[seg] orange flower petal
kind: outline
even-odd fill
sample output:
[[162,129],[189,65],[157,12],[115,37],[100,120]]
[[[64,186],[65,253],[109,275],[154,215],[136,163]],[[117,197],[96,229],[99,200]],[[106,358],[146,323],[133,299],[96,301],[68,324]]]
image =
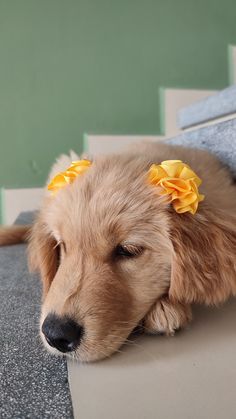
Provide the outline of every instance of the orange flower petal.
[[204,195],[199,194],[198,189],[202,181],[191,168],[180,160],[167,160],[158,165],[153,164],[150,168],[148,174],[148,179],[151,184],[159,187],[162,189],[158,189],[160,195],[169,195],[175,210],[179,213],[189,212],[195,214],[198,208],[198,203],[204,199]]
[[81,175],[86,172],[91,165],[91,161],[87,160],[81,160],[77,161],[73,161],[69,168],[64,172],[57,174],[52,180],[48,186],[48,190],[52,191],[54,193],[56,192],[63,187],[71,183],[76,179],[78,175]]

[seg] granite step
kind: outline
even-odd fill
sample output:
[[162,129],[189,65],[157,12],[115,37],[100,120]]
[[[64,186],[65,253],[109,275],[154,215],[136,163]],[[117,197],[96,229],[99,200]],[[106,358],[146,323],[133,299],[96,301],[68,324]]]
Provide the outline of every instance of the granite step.
[[210,121],[215,119],[224,117],[228,115],[236,113],[236,85],[234,85],[202,100],[196,102],[189,106],[183,108],[179,111],[178,116],[178,124],[180,128],[184,129]]
[[236,118],[232,118],[234,119],[229,120],[202,128],[196,129],[192,131],[186,132],[176,137],[167,140],[168,143],[177,145],[181,145],[195,148],[208,150],[212,153],[216,155],[226,166],[228,166],[232,173],[234,178],[236,179]]

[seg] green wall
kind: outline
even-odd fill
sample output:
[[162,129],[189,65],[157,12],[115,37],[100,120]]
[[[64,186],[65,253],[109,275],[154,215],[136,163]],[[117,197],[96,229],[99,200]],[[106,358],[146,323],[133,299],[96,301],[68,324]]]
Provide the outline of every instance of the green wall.
[[81,151],[83,133],[150,134],[160,133],[158,93],[160,86],[208,88],[216,89],[223,88],[228,84],[227,45],[236,42],[236,0],[230,0],[82,0],[0,0],[0,187],[40,186],[55,156],[72,148]]

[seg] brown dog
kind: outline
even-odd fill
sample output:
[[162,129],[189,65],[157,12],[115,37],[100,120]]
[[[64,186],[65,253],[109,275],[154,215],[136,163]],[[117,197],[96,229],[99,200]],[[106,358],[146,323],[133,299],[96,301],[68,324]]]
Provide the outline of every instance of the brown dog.
[[[93,361],[109,356],[119,348],[134,328],[141,322],[146,332],[173,334],[175,330],[186,325],[191,319],[191,304],[195,302],[209,304],[219,304],[236,293],[236,190],[229,173],[216,158],[206,152],[159,144],[142,144],[123,154],[97,158],[87,173],[76,179],[74,183],[61,189],[55,196],[47,195],[30,234],[29,253],[30,265],[42,275],[44,292],[41,321],[41,336],[46,346],[54,353],[65,353],[83,361]],[[206,196],[195,215],[176,213],[168,202],[157,194],[156,189],[147,183],[147,173],[152,163],[158,163],[168,159],[180,159],[188,164],[203,180],[201,191]],[[16,227],[0,231],[0,243],[14,243],[25,235],[29,227]],[[69,162],[62,159],[53,169],[52,174],[65,169]]]

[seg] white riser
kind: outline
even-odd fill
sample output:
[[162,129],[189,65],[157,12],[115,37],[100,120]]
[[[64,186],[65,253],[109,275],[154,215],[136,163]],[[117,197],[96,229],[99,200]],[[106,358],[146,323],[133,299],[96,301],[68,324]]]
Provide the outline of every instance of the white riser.
[[8,225],[13,224],[20,212],[29,211],[33,211],[39,208],[42,200],[43,194],[43,188],[28,188],[26,189],[6,189],[4,192],[4,198],[3,196],[4,201],[3,206],[4,204],[4,224]]
[[229,73],[230,83],[232,84],[236,84],[236,46],[230,45],[229,48]]
[[107,135],[90,135],[86,134],[84,140],[84,144],[85,154],[87,153],[93,157],[102,154],[106,154],[119,152],[124,149],[128,146],[139,142],[148,141],[159,141],[164,139],[164,136],[132,136]]
[[164,109],[163,111],[165,116],[164,119],[164,128],[163,126],[165,136],[169,138],[177,135],[183,132],[179,128],[177,124],[177,115],[180,109],[190,105],[196,102],[214,94],[218,92],[214,90],[207,90],[185,89],[168,89],[170,88],[164,90],[164,94],[163,103]]

